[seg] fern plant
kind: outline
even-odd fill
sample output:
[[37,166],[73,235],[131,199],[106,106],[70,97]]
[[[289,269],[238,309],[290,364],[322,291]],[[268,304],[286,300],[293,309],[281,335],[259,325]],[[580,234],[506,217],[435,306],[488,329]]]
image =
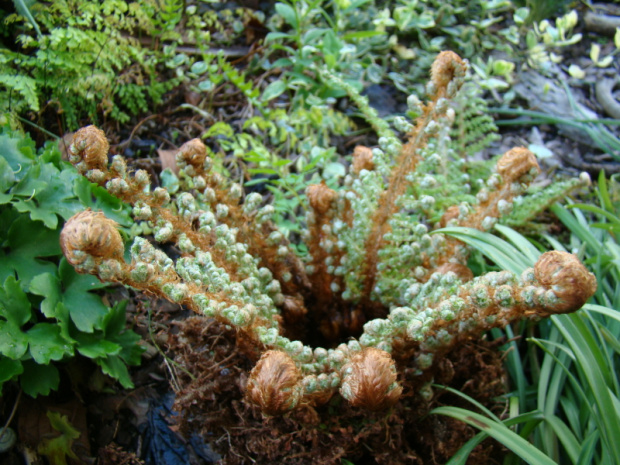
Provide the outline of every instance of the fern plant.
[[145,50],[131,34],[148,23],[139,3],[130,5],[123,2],[94,2],[60,1],[47,5],[37,3],[31,6],[31,13],[43,32],[33,35],[29,30],[30,23],[19,16],[9,15],[4,21],[8,23],[16,22],[23,31],[17,37],[17,49],[0,48],[0,59],[5,65],[5,71],[1,74],[3,111],[11,110],[20,113],[28,111],[39,112],[50,106],[63,114],[66,128],[75,128],[83,116],[99,119],[101,115],[126,122],[130,115],[147,111],[147,101],[157,103],[174,82],[167,83],[156,80],[154,54]]
[[493,119],[488,112],[488,103],[481,97],[479,87],[472,82],[468,82],[464,86],[458,98],[454,102],[455,111],[458,116],[455,121],[452,131],[452,136],[455,146],[455,150],[459,153],[469,157],[474,155],[486,148],[493,142],[499,139],[498,131]]
[[[334,186],[345,173],[344,165],[339,161],[334,147],[330,147],[333,137],[346,135],[356,128],[352,119],[323,102],[308,108],[300,107],[288,111],[270,104],[274,96],[271,85],[261,91],[245,73],[241,72],[225,60],[222,54],[204,56],[193,68],[203,70],[192,84],[198,89],[226,89],[232,87],[241,92],[245,98],[243,114],[252,114],[241,123],[237,121],[216,121],[202,135],[208,155],[217,160],[220,154],[230,156],[248,167],[239,177],[244,179],[244,185],[252,189],[265,189],[271,192],[276,216],[275,221],[284,229],[286,236],[290,232],[300,233],[301,229],[298,221],[304,190],[311,182],[318,182],[319,173],[324,173],[330,186]],[[200,108],[185,106],[200,113]]]
[[64,130],[77,129],[79,120],[87,118],[98,123],[110,119],[123,123],[128,121],[131,116],[153,110],[162,100],[163,94],[184,81],[191,79],[189,68],[196,59],[176,50],[186,41],[194,45],[199,53],[209,46],[212,34],[218,33],[218,40],[227,42],[241,33],[238,27],[234,28],[230,25],[249,16],[245,9],[237,9],[233,15],[230,10],[196,12],[196,6],[187,6],[176,0],[161,2],[156,0],[85,2],[74,0],[62,0],[49,4],[35,2],[22,15],[10,14],[1,20],[14,31],[16,47],[0,47],[0,112],[10,111],[20,114],[32,113],[40,115],[48,109],[54,109],[63,119]]
[[[502,327],[522,318],[538,319],[579,309],[597,288],[593,275],[570,253],[547,253],[524,273],[492,273],[474,278],[467,264],[468,248],[434,228],[458,225],[489,231],[540,170],[533,154],[523,147],[510,150],[499,159],[495,171],[472,196],[470,185],[453,181],[464,172],[447,166],[461,167],[450,144],[450,127],[456,115],[450,104],[465,79],[467,64],[453,52],[442,52],[433,64],[427,104],[410,97],[409,106],[420,115],[413,125],[403,120],[396,124],[407,129],[407,140],[403,144],[360,95],[347,88],[380,136],[380,148],[357,147],[342,186],[332,189],[323,182],[309,186],[305,192],[309,208],[303,237],[309,253],[301,261],[285,236],[272,222],[274,210],[257,192],[245,195],[242,186],[223,177],[202,141],[195,139],[184,144],[177,155],[178,174],[175,189],[150,188],[150,178],[144,170],[130,171],[121,155],[108,159],[109,144],[103,132],[92,125],[77,132],[70,149],[70,160],[88,180],[133,206],[134,221],[146,223],[156,242],[176,244],[181,255],[174,260],[147,238],[137,237],[129,248],[130,261],[125,260],[125,245],[116,223],[102,213],[86,209],[69,219],[59,239],[65,256],[78,272],[94,274],[104,281],[119,282],[183,305],[212,321],[234,329],[237,346],[233,349],[254,363],[244,387],[246,402],[269,417],[322,410],[329,419],[334,407],[381,411],[395,406],[406,389],[427,408],[432,394],[429,383],[442,369],[447,352],[489,328]],[[444,191],[447,198],[461,198],[458,204],[437,206]]]

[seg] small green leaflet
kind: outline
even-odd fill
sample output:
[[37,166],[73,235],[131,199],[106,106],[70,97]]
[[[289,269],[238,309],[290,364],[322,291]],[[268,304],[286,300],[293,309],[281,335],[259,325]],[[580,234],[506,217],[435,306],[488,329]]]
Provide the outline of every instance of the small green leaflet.
[[31,360],[22,363],[24,370],[20,377],[20,384],[25,393],[32,397],[37,397],[39,394],[44,395],[49,395],[50,391],[58,388],[60,378],[58,370],[53,364],[45,365],[40,365]]
[[26,176],[11,192],[15,197],[22,197],[14,202],[14,206],[20,213],[29,212],[31,219],[42,221],[47,228],[54,229],[58,226],[58,214],[66,220],[83,209],[81,202],[75,197],[73,187],[74,182],[78,175],[71,170],[60,171],[50,163],[40,163],[32,167]]
[[60,264],[59,271],[60,277],[64,287],[63,298],[63,302],[69,310],[71,319],[79,330],[84,332],[91,333],[96,329],[102,329],[102,325],[103,319],[108,311],[108,307],[102,302],[100,297],[88,291],[90,291],[106,287],[106,285],[100,282],[96,277],[89,275],[85,275],[76,273],[72,266],[63,258]]
[[276,80],[268,85],[265,89],[262,96],[262,102],[266,102],[275,98],[281,95],[287,88],[286,82],[282,80]]
[[275,7],[276,11],[293,29],[297,30],[299,26],[296,13],[293,7],[289,5],[282,3],[276,3]]
[[8,163],[4,157],[0,156],[0,204],[6,204],[11,200],[12,196],[11,194],[8,194],[8,190],[12,187],[15,182],[15,176],[11,168]]
[[0,282],[4,282],[8,276],[12,276],[16,273],[22,288],[26,289],[33,277],[46,272],[56,273],[57,266],[52,262],[41,260],[42,258],[60,255],[59,231],[46,228],[39,222],[33,221],[26,215],[19,215],[11,224],[7,235],[8,243],[6,244],[8,253],[0,252]]

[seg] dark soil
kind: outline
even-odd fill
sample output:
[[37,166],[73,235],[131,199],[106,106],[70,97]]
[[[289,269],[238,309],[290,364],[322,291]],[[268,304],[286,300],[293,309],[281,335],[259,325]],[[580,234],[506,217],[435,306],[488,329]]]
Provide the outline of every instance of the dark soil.
[[[204,318],[190,317],[179,324],[179,333],[172,336],[170,346],[177,362],[193,375],[193,379],[184,371],[178,371],[178,380],[183,387],[177,394],[175,408],[182,414],[181,431],[185,433],[200,431],[202,437],[213,437],[212,445],[224,457],[227,464],[261,463],[302,464],[339,464],[344,458],[356,464],[400,464],[404,463],[437,464],[445,463],[476,431],[461,422],[440,415],[428,415],[431,409],[440,405],[458,405],[467,407],[461,398],[435,388],[431,403],[415,394],[418,387],[403,378],[404,393],[399,403],[387,412],[369,413],[351,407],[338,396],[319,408],[305,407],[282,417],[267,418],[254,406],[244,401],[243,394],[247,373],[253,365],[236,346],[234,332],[215,322],[205,322]],[[493,400],[504,392],[504,375],[500,354],[491,342],[476,341],[454,350],[441,362],[435,376],[436,383],[453,387],[498,410],[503,406]],[[499,447],[489,442],[478,447],[472,456],[471,463],[495,463],[493,459],[502,456]]]
[[[98,406],[115,404],[111,409],[102,408],[93,417],[105,423],[111,412],[124,412],[120,419],[112,415],[120,425],[101,451],[107,457],[129,457],[122,460],[136,460],[130,452],[138,450],[142,457],[147,452],[137,446],[155,432],[134,424],[147,421],[153,410],[161,409],[167,398],[170,408],[170,391],[174,397],[173,409],[167,409],[169,426],[185,438],[199,437],[221,456],[223,464],[256,464],[339,464],[344,458],[357,465],[369,463],[391,464],[414,463],[435,465],[444,463],[477,431],[461,422],[439,415],[429,415],[430,410],[443,404],[472,408],[462,398],[436,387],[428,393],[432,401],[415,394],[421,389],[406,376],[402,380],[404,391],[401,401],[390,411],[371,413],[352,408],[337,395],[320,408],[304,407],[282,417],[266,417],[254,406],[243,400],[247,374],[255,362],[246,356],[233,330],[213,320],[190,315],[166,302],[156,302],[150,323],[153,340],[168,348],[166,362],[160,354],[137,372],[137,389],[124,397],[120,394],[98,400]],[[471,342],[451,352],[440,362],[434,376],[435,382],[457,389],[490,407],[499,415],[506,404],[497,398],[507,389],[498,343],[480,340]],[[485,441],[472,454],[470,463],[488,464],[501,463],[502,449],[495,442]],[[197,449],[188,438],[187,447],[194,456],[194,463],[211,463],[200,457],[208,448],[202,443]],[[144,309],[138,309],[138,318],[147,324]],[[155,381],[160,376],[166,376],[171,384]]]
[[[411,367],[400,367],[405,376],[400,380],[404,389],[401,400],[391,410],[373,413],[351,407],[337,394],[327,404],[317,408],[307,406],[281,417],[266,417],[243,397],[247,375],[257,360],[248,357],[234,330],[213,320],[191,314],[182,308],[161,300],[149,302],[120,288],[116,298],[129,297],[128,322],[142,336],[148,348],[141,366],[132,370],[134,390],[122,390],[87,362],[75,362],[67,367],[57,393],[35,400],[21,396],[17,411],[19,446],[1,457],[3,464],[23,464],[23,453],[34,454],[41,441],[59,436],[46,419],[49,411],[64,414],[80,435],[71,445],[75,458],[68,457],[68,464],[97,463],[102,465],[251,464],[342,464],[345,459],[357,465],[414,463],[427,465],[444,464],[477,430],[446,416],[428,414],[433,408],[444,405],[472,408],[466,400],[440,388],[430,390],[412,382]],[[508,390],[499,346],[503,341],[490,342],[483,339],[470,342],[447,354],[432,374],[436,383],[454,388],[472,397],[501,415],[506,403],[500,396]],[[468,464],[500,464],[504,451],[499,444],[487,439],[473,451]],[[5,408],[16,400],[16,392],[9,389],[3,399]],[[47,463],[38,459],[34,464]]]

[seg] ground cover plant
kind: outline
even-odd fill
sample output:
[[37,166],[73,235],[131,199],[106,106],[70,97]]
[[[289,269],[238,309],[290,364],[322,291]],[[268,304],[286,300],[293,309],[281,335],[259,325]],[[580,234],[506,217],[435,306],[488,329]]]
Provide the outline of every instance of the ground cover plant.
[[[0,266],[0,387],[4,399],[14,397],[16,389],[33,398],[50,395],[61,388],[61,379],[69,378],[75,383],[79,383],[78,366],[83,375],[90,373],[105,386],[104,374],[119,381],[124,388],[132,388],[133,384],[126,365],[138,365],[143,348],[139,344],[140,336],[127,327],[125,313],[127,301],[119,301],[111,306],[93,292],[106,287],[96,280],[77,274],[61,255],[59,236],[63,222],[86,206],[102,209],[123,224],[129,224],[130,218],[118,200],[82,179],[67,162],[63,162],[58,147],[52,142],[39,151],[31,139],[5,124],[0,131]],[[39,452],[49,457],[73,453],[69,445],[41,442]],[[3,431],[2,453],[15,443],[15,432],[5,427]],[[50,421],[60,429],[67,423],[55,413],[50,415]]]
[[[59,386],[59,374],[55,362],[66,361],[78,354],[88,357],[101,366],[105,373],[119,380],[126,388],[132,385],[125,363],[136,364],[139,360],[140,347],[136,344],[140,336],[125,328],[124,304],[120,302],[112,308],[107,307],[99,297],[88,292],[102,287],[100,283],[74,273],[65,261],[60,259],[59,237],[61,221],[67,219],[86,205],[97,205],[122,222],[128,223],[127,212],[114,212],[120,203],[103,191],[93,191],[91,185],[83,182],[65,162],[61,162],[59,149],[51,143],[38,153],[30,139],[5,127],[0,135],[1,152],[0,161],[3,181],[0,214],[2,218],[2,246],[0,271],[2,311],[1,327],[2,341],[1,358],[3,383],[19,378],[22,389],[30,396],[46,395]],[[96,203],[89,200],[95,195]]]
[[[0,57],[8,66],[0,77],[5,121],[30,127],[37,141],[90,123],[102,124],[116,155],[110,166],[102,158],[89,167],[77,158],[91,152],[83,131],[78,134],[71,156],[92,184],[62,162],[50,144],[24,182],[19,181],[21,163],[5,170],[5,212],[15,224],[27,223],[55,238],[75,206],[91,207],[122,224],[121,242],[101,215],[72,220],[67,227],[84,242],[73,249],[70,239],[62,240],[68,255],[81,271],[97,272],[104,279],[132,284],[132,290],[113,292],[131,297],[127,307],[112,296],[112,309],[97,308],[107,317],[86,329],[77,311],[51,312],[58,289],[62,301],[99,298],[79,291],[57,246],[47,259],[33,249],[32,266],[47,266],[50,277],[60,287],[21,284],[18,270],[10,268],[15,281],[4,283],[5,304],[15,297],[32,308],[29,321],[13,323],[5,349],[15,338],[34,343],[20,359],[14,352],[5,360],[12,380],[6,379],[2,407],[9,425],[32,403],[19,393],[34,376],[20,376],[19,365],[60,369],[47,379],[42,394],[59,385],[46,420],[57,438],[40,444],[39,452],[52,461],[97,454],[80,449],[95,440],[86,427],[59,414],[54,405],[71,391],[63,388],[69,379],[81,404],[89,405],[89,422],[102,416],[94,406],[110,386],[92,378],[88,389],[73,382],[71,367],[81,364],[75,352],[93,360],[127,386],[132,382],[122,360],[137,363],[137,337],[123,328],[124,308],[129,322],[144,337],[145,367],[131,372],[138,389],[122,399],[140,399],[160,374],[159,390],[171,389],[186,438],[199,431],[231,462],[316,459],[317,449],[324,461],[463,463],[469,456],[479,464],[506,453],[473,429],[488,423],[490,434],[513,453],[506,455],[505,462],[615,461],[613,420],[595,413],[610,409],[617,397],[613,378],[605,374],[613,364],[613,297],[601,300],[607,330],[588,313],[550,318],[553,323],[512,323],[479,340],[476,337],[485,327],[506,326],[524,307],[490,305],[488,312],[499,310],[476,328],[456,318],[448,322],[451,304],[462,319],[467,312],[459,302],[494,279],[506,279],[514,292],[522,284],[524,267],[533,266],[544,247],[535,252],[497,222],[539,233],[548,229],[537,213],[573,190],[588,185],[588,177],[544,178],[525,188],[538,171],[527,151],[509,149],[523,144],[541,158],[566,150],[518,129],[520,140],[500,145],[499,131],[488,114],[489,104],[524,103],[537,110],[494,109],[517,124],[552,124],[577,129],[605,154],[571,165],[597,173],[599,168],[613,169],[618,143],[612,120],[598,120],[585,110],[579,93],[600,80],[607,86],[599,111],[615,108],[606,68],[615,66],[616,45],[584,30],[584,9],[555,11],[548,21],[537,2],[277,2],[264,10],[205,2],[93,2],[87,16],[75,15],[81,2],[15,2],[21,15],[2,12],[7,28]],[[452,49],[470,60],[471,75],[459,77],[440,99],[436,88],[425,88],[427,72],[439,50]],[[500,253],[512,248],[495,245],[491,259],[510,273],[486,275],[485,240],[459,225],[506,233],[526,255]],[[137,460],[129,451],[136,442],[122,434],[132,426],[96,439],[101,463]],[[524,96],[518,80],[529,68],[553,99],[567,99],[568,110],[561,114]],[[529,172],[509,189],[503,183],[509,158],[520,155]],[[549,312],[554,298],[540,292],[526,313],[535,320]],[[478,278],[464,285],[429,278],[434,270],[459,272],[459,279]],[[87,230],[110,232],[110,240],[89,248]],[[18,227],[3,244],[3,253],[14,258]],[[143,409],[121,400],[110,413],[129,405],[137,422],[144,422]],[[104,187],[133,205],[134,222],[125,213],[132,209],[105,193]],[[441,289],[460,289],[453,300],[441,302]],[[505,347],[507,381],[497,347],[512,339]],[[604,350],[574,350],[598,339]],[[490,162],[478,160],[481,149],[499,156]],[[511,338],[528,337],[546,353]],[[607,296],[615,288],[597,271]],[[147,462],[155,460],[151,450],[137,452]],[[105,259],[97,255],[110,246],[117,249]],[[552,76],[567,82],[563,90],[555,87]],[[597,257],[598,269],[609,264],[607,256]],[[151,274],[161,263],[167,278]],[[406,94],[431,97],[427,105]],[[133,290],[147,285],[150,298]],[[154,204],[147,191],[164,196]],[[197,136],[205,143],[180,144]],[[397,159],[403,177],[389,165]],[[183,303],[169,306],[156,296]],[[62,172],[63,187],[52,176]]]

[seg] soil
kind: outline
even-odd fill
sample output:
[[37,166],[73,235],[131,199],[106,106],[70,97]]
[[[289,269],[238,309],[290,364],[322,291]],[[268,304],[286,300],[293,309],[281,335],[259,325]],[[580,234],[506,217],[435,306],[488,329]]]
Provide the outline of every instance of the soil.
[[[338,464],[344,458],[356,464],[377,463],[388,465],[406,463],[435,464],[444,463],[464,442],[476,433],[473,429],[450,418],[428,414],[433,407],[446,404],[465,406],[462,399],[438,389],[431,403],[414,394],[420,389],[406,379],[402,379],[404,392],[400,402],[388,412],[369,413],[351,407],[338,396],[319,408],[306,407],[282,417],[265,418],[256,407],[243,400],[245,375],[253,365],[236,347],[234,332],[215,322],[205,324],[203,317],[190,317],[179,324],[179,333],[172,337],[170,348],[176,355],[175,360],[188,371],[178,371],[178,380],[184,387],[178,392],[175,407],[181,414],[181,432],[200,432],[202,437],[214,436],[212,444],[226,455],[226,463]],[[473,396],[488,405],[505,390],[501,354],[488,341],[476,341],[454,350],[439,365],[434,377],[437,383],[453,387]],[[477,448],[474,463],[493,463],[490,458],[497,455],[496,445],[489,443]],[[502,409],[502,404],[497,402],[496,409]]]
[[[86,362],[73,362],[64,373],[60,389],[50,396],[33,400],[8,389],[3,397],[5,408],[17,401],[16,421],[19,445],[2,456],[2,464],[47,463],[35,453],[41,441],[58,436],[47,417],[49,411],[64,414],[80,436],[71,444],[75,457],[67,457],[69,464],[96,463],[103,465],[250,464],[393,464],[412,463],[433,465],[444,463],[478,431],[450,417],[428,414],[433,408],[444,405],[472,408],[463,398],[439,388],[425,389],[426,396],[420,396],[421,385],[410,382],[412,368],[401,367],[403,394],[396,406],[387,411],[372,413],[351,407],[338,396],[319,408],[305,407],[280,417],[267,417],[244,399],[245,381],[255,361],[247,357],[239,344],[234,330],[213,320],[194,315],[180,307],[163,300],[152,300],[119,288],[115,298],[129,298],[128,319],[135,331],[142,335],[147,347],[142,365],[131,370],[135,389],[125,391]],[[507,404],[501,397],[507,390],[507,380],[499,347],[504,342],[483,339],[471,341],[447,354],[432,373],[435,383],[453,388],[477,400],[501,417]],[[498,443],[487,439],[473,451],[468,463],[483,464],[500,463],[505,451]],[[35,458],[24,462],[24,456]]]

